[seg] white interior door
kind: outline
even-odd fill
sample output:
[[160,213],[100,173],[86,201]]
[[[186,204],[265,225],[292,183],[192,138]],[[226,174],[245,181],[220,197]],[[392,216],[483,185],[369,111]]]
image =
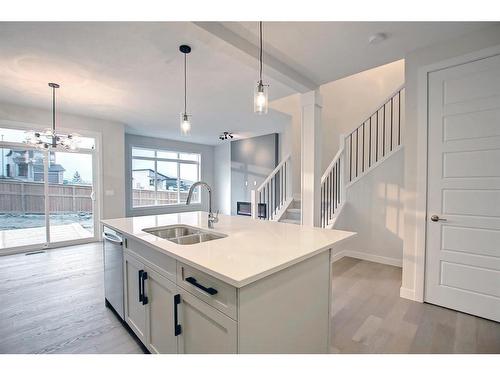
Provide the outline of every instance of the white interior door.
[[494,320],[500,321],[500,54],[491,57],[437,71],[429,74],[428,192],[425,301]]

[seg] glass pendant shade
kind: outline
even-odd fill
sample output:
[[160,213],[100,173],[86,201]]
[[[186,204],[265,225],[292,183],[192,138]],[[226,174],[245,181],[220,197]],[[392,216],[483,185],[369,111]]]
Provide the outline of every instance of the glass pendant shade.
[[188,114],[183,112],[183,113],[180,114],[180,126],[181,134],[185,136],[186,136],[190,135],[191,129],[191,115]]
[[258,82],[257,86],[255,87],[254,96],[254,112],[258,114],[267,114],[268,110],[268,86],[263,84],[262,82]]

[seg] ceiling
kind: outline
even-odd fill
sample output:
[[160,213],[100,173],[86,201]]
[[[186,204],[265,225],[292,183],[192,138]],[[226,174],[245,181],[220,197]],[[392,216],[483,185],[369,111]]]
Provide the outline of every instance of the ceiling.
[[[319,85],[391,62],[404,58],[407,53],[419,48],[444,41],[481,28],[494,25],[496,23],[476,22],[269,22],[263,24],[263,31],[266,51],[291,67],[298,73]],[[229,30],[257,44],[258,38],[258,22],[224,22],[223,25]],[[388,39],[378,44],[369,44],[369,37],[377,33],[384,33]]]
[[[253,114],[253,88],[257,78],[257,23],[123,22],[96,23],[86,22],[71,23],[33,22],[16,23],[2,22],[0,29],[0,101],[50,109],[51,97],[47,82],[52,81],[62,84],[58,94],[58,109],[64,112],[123,122],[130,133],[210,144],[219,144],[218,135],[224,131],[231,131],[242,137],[278,132],[289,124],[288,116],[272,109],[266,117]],[[277,99],[298,92],[304,92],[318,85],[392,61],[403,58],[406,52],[489,25],[482,23],[435,23],[277,22],[264,23],[265,57],[265,79],[270,85],[270,100]],[[184,42],[192,46],[192,52],[188,57],[188,112],[193,113],[192,132],[189,140],[179,134],[179,115],[183,108],[183,57],[177,47]],[[389,38],[380,44],[368,45],[368,37],[375,32],[385,32]]]

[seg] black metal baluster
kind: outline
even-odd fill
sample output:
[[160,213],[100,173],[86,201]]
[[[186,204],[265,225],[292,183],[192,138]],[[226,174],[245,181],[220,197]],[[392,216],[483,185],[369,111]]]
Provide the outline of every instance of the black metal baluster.
[[369,143],[368,141],[369,147],[368,153],[369,157],[368,164],[368,168],[372,167],[371,166],[371,144],[372,126],[372,117],[374,116],[370,116],[369,123]]
[[356,172],[355,176],[357,179],[358,175],[358,162],[359,144],[359,138],[358,129],[360,128],[356,128]]
[[390,141],[390,151],[392,151],[393,145],[393,98],[391,98],[391,121],[390,136],[391,140]]
[[378,160],[378,152],[379,134],[379,110],[377,110],[376,115],[376,147],[375,164]]
[[337,163],[336,162],[333,166],[332,172],[333,178],[333,183],[332,210],[332,216],[335,215],[336,207],[335,208],[335,203],[337,200],[337,179],[335,178],[337,175],[337,171],[334,169],[337,167]]
[[363,133],[362,144],[362,173],[364,172],[365,156],[365,121],[362,126]]
[[339,202],[340,204],[340,160],[338,160],[337,163],[337,207]]
[[334,169],[332,169],[330,174],[331,182],[331,188],[330,205],[331,205],[330,210],[330,217],[332,217],[334,213],[334,194],[335,184],[334,173]]
[[349,157],[350,155],[349,164],[349,181],[352,181],[352,133],[349,135],[350,139],[350,144]]
[[382,139],[383,137],[382,154],[382,159],[385,155],[385,144],[386,142],[385,137],[386,119],[386,106],[384,103],[383,110],[383,132]]
[[401,91],[402,91],[401,89],[398,93],[398,107],[399,105],[398,114],[398,146],[401,144],[400,131],[401,111]]

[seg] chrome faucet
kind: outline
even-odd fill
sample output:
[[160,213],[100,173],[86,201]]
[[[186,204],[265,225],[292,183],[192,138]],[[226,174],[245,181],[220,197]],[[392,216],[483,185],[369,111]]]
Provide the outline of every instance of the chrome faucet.
[[208,227],[213,229],[214,227],[214,223],[218,223],[218,212],[215,216],[212,210],[212,189],[206,182],[200,181],[193,183],[190,188],[188,194],[186,205],[189,205],[191,201],[193,192],[195,188],[199,186],[203,186],[207,189],[209,196],[209,204],[208,223]]

